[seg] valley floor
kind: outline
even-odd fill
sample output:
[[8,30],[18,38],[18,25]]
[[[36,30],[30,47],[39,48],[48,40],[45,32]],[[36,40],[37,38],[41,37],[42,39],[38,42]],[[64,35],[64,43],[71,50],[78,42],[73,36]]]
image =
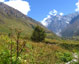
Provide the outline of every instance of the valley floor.
[[[79,59],[78,56],[79,50],[78,52],[79,48],[79,41],[70,40],[66,40],[60,39],[62,40],[51,39],[47,39],[43,42],[34,42],[26,38],[20,38],[18,44],[19,42],[18,47],[18,52],[17,49],[17,42],[15,37],[11,38],[7,35],[0,35],[0,64],[6,64],[4,63],[8,64],[12,64],[10,63],[15,64],[79,64],[77,60]],[[17,55],[17,51],[18,53],[18,58]],[[74,52],[74,56],[73,54]]]

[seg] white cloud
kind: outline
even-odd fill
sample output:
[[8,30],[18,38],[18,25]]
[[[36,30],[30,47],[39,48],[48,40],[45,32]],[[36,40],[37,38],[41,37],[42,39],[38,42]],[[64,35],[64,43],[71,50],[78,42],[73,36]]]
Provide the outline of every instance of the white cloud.
[[46,21],[49,17],[50,18],[52,17],[50,15],[46,15],[48,16],[42,20],[41,23],[45,26],[47,27],[50,22],[49,20],[48,22]]
[[46,26],[49,24],[46,22],[47,18],[45,18],[40,22],[45,26]]
[[50,22],[50,21],[47,22],[46,20],[52,17],[51,16],[51,15],[56,16],[58,12],[54,9],[51,11],[50,11],[46,18],[44,18],[41,22],[43,25],[47,27]]
[[26,15],[27,15],[30,10],[30,6],[28,2],[27,1],[19,0],[10,0],[6,2],[3,0],[5,4],[6,4],[12,7]]
[[76,4],[77,8],[74,10],[78,12],[79,10],[79,0],[78,1]]
[[4,2],[6,0],[0,0],[0,2]]
[[65,14],[61,12],[61,13],[58,14],[62,16]]
[[54,10],[49,12],[50,15],[55,15],[53,16],[57,15],[58,11],[57,13],[57,10],[53,9]]

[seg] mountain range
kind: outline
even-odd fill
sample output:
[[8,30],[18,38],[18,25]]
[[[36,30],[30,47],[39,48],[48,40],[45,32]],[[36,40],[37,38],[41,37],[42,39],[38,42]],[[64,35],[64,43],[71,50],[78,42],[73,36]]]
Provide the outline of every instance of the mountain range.
[[42,24],[46,26],[47,28],[55,33],[60,36],[67,36],[67,37],[75,35],[72,33],[79,31],[79,13],[77,12],[74,13],[62,16],[60,15],[54,15],[56,16],[52,15],[51,15],[43,21],[42,20]]
[[10,32],[9,28],[11,27],[15,28],[22,29],[25,31],[23,32],[29,35],[33,33],[32,32],[35,26],[39,25],[39,26],[43,27],[48,35],[51,35],[47,37],[53,37],[51,36],[55,37],[56,35],[54,34],[57,34],[59,36],[65,36],[69,37],[75,35],[79,35],[78,33],[79,31],[79,13],[77,12],[70,14],[62,16],[60,15],[54,15],[56,16],[52,15],[51,15],[42,22],[45,26],[44,26],[39,22],[23,14],[19,11],[5,4],[0,2],[0,33],[3,32],[9,33]]
[[77,17],[73,18],[68,26],[61,32],[62,36],[68,36],[66,37],[73,36],[78,36],[79,34],[79,14]]

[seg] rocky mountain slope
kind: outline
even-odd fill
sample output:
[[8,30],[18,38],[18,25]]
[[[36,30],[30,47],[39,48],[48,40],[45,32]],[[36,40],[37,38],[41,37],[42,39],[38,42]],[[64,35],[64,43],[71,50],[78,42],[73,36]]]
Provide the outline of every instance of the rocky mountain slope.
[[62,36],[68,36],[66,37],[71,36],[78,36],[79,34],[79,14],[78,16],[71,20],[70,24],[61,32]]
[[66,27],[72,23],[74,18],[78,16],[79,14],[78,12],[76,12],[74,13],[62,16],[60,15],[54,15],[56,16],[51,15],[45,20],[42,22],[47,28],[55,33],[60,36],[63,35],[61,33]]

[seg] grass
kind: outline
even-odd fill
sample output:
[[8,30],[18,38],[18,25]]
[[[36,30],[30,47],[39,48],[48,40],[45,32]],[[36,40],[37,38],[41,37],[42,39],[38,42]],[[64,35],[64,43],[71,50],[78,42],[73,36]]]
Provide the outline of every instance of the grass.
[[[66,51],[67,52],[72,55],[74,49],[75,50],[79,48],[79,47],[78,44],[79,46],[78,42],[76,41],[71,40],[73,41],[72,42],[68,40],[62,40],[50,39],[46,39],[46,41],[42,42],[34,42],[30,40],[26,39],[20,38],[19,43],[19,52],[22,48],[22,52],[20,53],[18,54],[20,54],[18,58],[19,58],[18,62],[21,64],[48,64],[63,63],[64,62],[65,64],[64,60],[60,60],[62,59],[62,57],[61,58],[60,55],[61,52],[61,56],[62,56],[63,56],[63,59],[69,58],[68,57],[62,55],[65,54],[66,53],[67,55]],[[12,43],[13,48],[12,49],[12,60],[14,64],[17,62],[15,62],[16,60],[16,38],[13,38],[11,42],[11,37],[10,39],[8,36],[9,35],[0,35],[0,56],[1,54],[0,59],[2,63],[3,61],[3,64],[4,64],[5,61],[6,63],[7,64],[10,64],[10,49],[11,43]],[[50,43],[50,42],[54,44],[50,44],[45,43],[48,41]],[[25,43],[25,47],[21,47],[23,46],[23,43]],[[7,63],[8,60],[9,62],[9,63]],[[7,59],[7,61],[4,60]],[[72,44],[73,42],[73,45],[70,44]],[[78,45],[76,45],[77,43]],[[6,56],[7,55],[9,56]],[[75,43],[76,42],[76,44]]]

